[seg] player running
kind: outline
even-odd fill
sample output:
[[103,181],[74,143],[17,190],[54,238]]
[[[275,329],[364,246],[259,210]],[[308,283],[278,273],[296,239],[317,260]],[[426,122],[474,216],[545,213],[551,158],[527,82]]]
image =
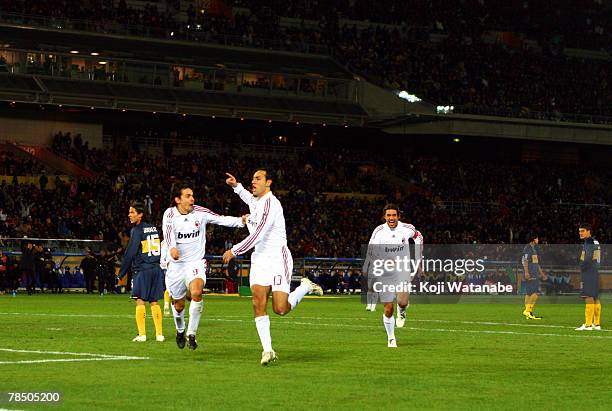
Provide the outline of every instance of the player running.
[[271,185],[274,179],[269,168],[260,168],[255,171],[252,180],[250,193],[228,172],[226,182],[234,191],[249,206],[250,214],[246,222],[250,235],[223,254],[223,263],[227,263],[234,257],[245,253],[254,247],[255,249],[251,257],[251,266],[249,278],[252,294],[256,327],[263,349],[261,363],[264,367],[278,358],[273,348],[270,332],[270,320],[267,314],[267,305],[270,289],[272,290],[272,310],[279,315],[285,315],[295,308],[307,293],[323,294],[321,287],[304,277],[300,285],[290,294],[290,285],[293,268],[293,261],[287,243],[285,220],[281,203],[271,191]]
[[167,209],[163,216],[163,230],[165,245],[168,249],[168,256],[164,262],[167,266],[166,279],[166,287],[173,301],[172,309],[176,330],[176,344],[182,350],[186,345],[184,312],[186,293],[189,288],[191,296],[191,302],[189,308],[189,323],[187,329],[187,346],[194,351],[197,347],[196,335],[203,306],[202,294],[206,279],[207,263],[205,259],[206,233],[206,225],[210,223],[230,227],[244,227],[246,218],[225,216],[218,215],[206,208],[194,204],[195,200],[190,184],[181,184],[176,187],[173,197],[176,206]]
[[[413,225],[404,223],[399,220],[400,216],[399,207],[393,204],[387,204],[383,210],[383,216],[385,223],[378,226],[373,232],[369,244],[368,256],[364,265],[364,270],[368,275],[368,282],[371,283],[371,271],[374,258],[393,259],[400,254],[409,257],[409,239],[413,240],[415,244],[416,261],[421,261],[422,255],[423,236]],[[400,328],[404,327],[406,316],[406,312],[409,306],[409,292],[378,292],[378,298],[384,305],[383,324],[387,334],[389,348],[396,348],[397,344],[394,332],[395,325]],[[384,247],[390,249],[391,254],[377,255],[385,245],[395,245],[399,247]],[[393,302],[397,298],[398,311],[397,320],[393,320],[394,307]],[[370,310],[374,312],[376,304],[369,300]],[[399,273],[388,273],[395,276]],[[394,281],[403,279],[397,277]]]

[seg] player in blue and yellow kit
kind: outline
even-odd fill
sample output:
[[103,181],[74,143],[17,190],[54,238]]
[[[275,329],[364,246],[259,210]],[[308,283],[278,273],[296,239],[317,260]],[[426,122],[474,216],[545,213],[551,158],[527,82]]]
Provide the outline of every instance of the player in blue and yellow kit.
[[526,282],[525,307],[523,314],[527,319],[536,320],[540,320],[541,318],[534,315],[533,310],[539,294],[540,292],[540,278],[546,280],[546,275],[542,270],[540,266],[539,256],[536,247],[539,243],[539,237],[535,234],[529,234],[527,240],[530,242],[524,247],[522,259],[522,263],[524,271],[524,277]]
[[584,240],[583,248],[580,255],[579,261],[581,273],[581,279],[582,285],[581,296],[585,301],[585,323],[575,329],[579,331],[601,330],[601,303],[599,297],[599,266],[601,262],[601,248],[599,242],[591,236],[592,228],[590,224],[579,224],[579,235],[580,239]]
[[128,216],[134,226],[131,231],[129,243],[125,252],[117,279],[120,280],[131,267],[132,273],[132,298],[136,299],[136,320],[138,332],[138,336],[133,339],[134,342],[146,342],[145,320],[146,316],[145,302],[149,302],[156,332],[156,341],[163,342],[164,338],[162,331],[162,313],[157,301],[163,298],[164,290],[164,279],[160,264],[161,249],[158,228],[142,221],[144,208],[142,203],[136,202],[130,206]]

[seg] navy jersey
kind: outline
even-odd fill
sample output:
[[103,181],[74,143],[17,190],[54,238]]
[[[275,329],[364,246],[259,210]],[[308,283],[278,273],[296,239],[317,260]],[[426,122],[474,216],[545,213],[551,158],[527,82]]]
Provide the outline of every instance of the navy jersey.
[[580,257],[580,264],[581,272],[586,273],[598,273],[599,266],[601,261],[601,248],[599,242],[592,237],[585,239]]
[[524,247],[523,253],[522,262],[527,263],[529,275],[532,277],[539,278],[540,273],[539,264],[539,257],[536,249],[534,245],[528,244]]
[[159,267],[161,251],[159,233],[156,227],[148,223],[141,223],[133,227],[130,234],[130,239],[122,261],[119,277],[123,277],[131,266],[133,274],[139,272],[153,269]]

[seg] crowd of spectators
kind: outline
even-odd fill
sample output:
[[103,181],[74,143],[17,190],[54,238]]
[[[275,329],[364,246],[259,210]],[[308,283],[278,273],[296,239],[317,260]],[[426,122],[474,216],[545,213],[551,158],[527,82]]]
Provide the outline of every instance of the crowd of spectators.
[[[611,170],[604,167],[579,168],[561,165],[525,164],[478,158],[469,160],[416,156],[372,150],[366,154],[355,149],[343,148],[334,152],[314,148],[292,153],[292,157],[257,156],[241,153],[230,145],[225,151],[203,152],[165,156],[146,154],[126,145],[109,150],[91,149],[80,139],[60,132],[54,137],[53,150],[95,172],[94,178],[56,178],[52,189],[42,190],[40,184],[21,184],[14,180],[0,183],[0,237],[102,239],[107,245],[101,255],[114,258],[111,251],[127,244],[129,229],[127,209],[131,200],[142,200],[146,208],[146,219],[159,225],[163,211],[172,204],[171,189],[178,180],[193,181],[197,203],[225,215],[241,215],[248,211],[225,184],[225,171],[233,172],[243,183],[248,183],[253,169],[264,164],[278,173],[273,188],[283,204],[289,244],[294,257],[359,257],[374,227],[381,223],[382,208],[387,201],[398,202],[404,214],[401,220],[414,224],[429,244],[478,243],[523,243],[526,232],[536,230],[545,243],[577,243],[577,221],[591,222],[596,228],[596,237],[605,243],[612,235],[612,216],[609,211],[612,201]],[[27,276],[23,283],[31,291],[36,286],[56,291],[80,284],[93,293],[92,274],[83,267],[73,273],[59,267],[40,267],[35,270],[45,275],[32,282]],[[306,273],[331,293],[350,293],[359,288],[359,275],[352,269],[315,270]],[[244,231],[213,226],[209,228],[207,252],[217,256],[247,235]],[[564,276],[552,277],[545,286],[548,293],[568,292],[569,287]],[[47,251],[36,245],[34,261],[44,261]],[[495,278],[503,283],[514,282],[501,272]],[[405,185],[400,188],[390,175],[400,178]],[[104,278],[97,289],[111,288]],[[485,280],[475,277],[467,279],[476,284]],[[377,197],[358,196],[354,193],[381,195]],[[437,281],[435,277],[423,277],[423,281]],[[33,170],[21,169],[27,175],[34,175]],[[330,192],[346,194],[333,197]]]
[[[295,256],[355,257],[360,255],[359,245],[367,243],[373,227],[381,222],[381,207],[388,201],[398,202],[404,213],[403,219],[420,229],[428,243],[521,243],[527,231],[537,229],[548,243],[574,243],[577,221],[588,220],[601,230],[597,234],[604,242],[612,233],[609,209],[612,197],[610,169],[594,167],[587,170],[570,166],[506,163],[498,161],[425,158],[421,157],[405,158],[398,154],[394,165],[388,154],[372,152],[368,161],[349,149],[332,152],[313,149],[294,154],[294,158],[267,158],[224,152],[193,153],[168,157],[149,155],[125,148],[110,151],[89,149],[82,142],[76,150],[74,141],[63,150],[67,156],[96,172],[95,177],[64,181],[56,177],[54,190],[41,190],[39,185],[4,182],[0,184],[0,231],[5,236],[97,239],[125,244],[128,227],[127,208],[131,200],[144,200],[149,220],[158,224],[164,209],[172,204],[171,188],[179,180],[193,181],[197,202],[221,214],[240,215],[245,212],[244,206],[225,184],[225,171],[231,172],[248,184],[253,169],[264,164],[276,170],[278,176],[273,188],[284,205],[289,241]],[[214,227],[207,247],[210,254],[220,254],[229,242],[234,244],[245,235],[240,231]],[[366,198],[355,196],[329,196],[328,192],[380,194],[382,198]],[[411,189],[400,188],[392,184],[388,175],[401,172],[400,176]]]
[[[479,35],[488,30],[520,33],[541,42],[559,42],[571,47],[593,48],[598,49],[610,46],[612,10],[600,0],[572,1],[566,0],[553,2],[547,1],[510,0],[500,4],[491,0],[410,1],[394,0],[382,2],[373,2],[365,0],[337,0],[327,1],[311,0],[269,1],[265,4],[252,0],[223,1],[211,9],[196,9],[192,1],[185,5],[179,0],[166,0],[145,4],[140,8],[131,7],[125,0],[91,0],[86,2],[75,0],[52,0],[43,2],[1,0],[0,5],[2,12],[54,18],[61,22],[65,19],[89,21],[94,14],[99,28],[115,24],[147,27],[165,35],[189,26],[213,35],[218,33],[251,36],[272,39],[279,22],[279,17],[290,17],[301,20],[317,21],[322,29],[338,26],[340,20],[363,21],[401,27],[418,28],[431,32],[446,33],[452,32],[470,36]],[[248,9],[248,13],[241,13],[242,9]]]
[[[139,10],[132,9],[123,1],[89,1],[57,0],[49,2],[2,2],[0,9],[11,12],[81,19],[96,14],[96,24],[129,24],[148,29],[159,28],[164,35],[174,37],[189,26],[190,39],[267,48],[272,40],[280,47],[294,51],[323,50],[331,54],[353,71],[376,83],[395,89],[405,89],[436,104],[455,106],[463,112],[561,120],[576,119],[566,114],[581,114],[612,116],[612,82],[608,79],[609,65],[607,61],[568,57],[562,52],[565,46],[609,50],[611,10],[596,0],[583,2],[564,1],[559,3],[512,0],[500,5],[485,0],[408,2],[394,1],[381,3],[358,0],[269,2],[266,7],[249,0],[234,2],[234,6],[247,7],[251,12],[222,10],[212,15],[209,10],[180,10],[180,1],[168,1]],[[282,16],[316,20],[318,27],[287,27],[279,24]],[[394,25],[370,25],[365,28],[339,22],[344,19],[385,23]],[[487,30],[515,33],[489,38],[485,34]],[[526,48],[525,38],[537,41],[538,47]],[[434,43],[431,33],[440,35]]]
[[[612,86],[607,78],[610,62],[602,60],[568,57],[563,52],[565,46],[610,51],[612,11],[599,0],[580,2],[547,2],[514,0],[498,4],[489,0],[406,2],[395,0],[388,2],[369,2],[364,0],[304,1],[300,0],[268,2],[265,7],[251,0],[224,2],[228,6],[212,15],[209,10],[195,10],[192,5],[181,11],[180,1],[167,1],[138,10],[130,8],[125,2],[56,0],[47,2],[0,2],[2,11],[83,19],[96,14],[96,25],[128,24],[159,31],[159,35],[179,38],[181,33],[188,33],[191,40],[261,47],[274,46],[293,51],[323,51],[333,55],[351,70],[373,82],[390,88],[406,90],[436,104],[456,106],[457,111],[472,113],[557,120],[576,120],[576,115],[612,116]],[[280,23],[282,16],[315,20],[318,26],[297,25],[289,27]],[[386,23],[358,27],[341,19]],[[492,37],[486,33],[490,30],[506,33]],[[241,9],[230,10],[231,5],[248,8],[249,13]],[[536,41],[528,47],[525,38]],[[580,120],[602,122],[606,119],[591,119]]]
[[13,151],[5,151],[0,148],[0,175],[9,176],[26,176],[40,174],[44,172],[44,167],[34,160],[15,155]]

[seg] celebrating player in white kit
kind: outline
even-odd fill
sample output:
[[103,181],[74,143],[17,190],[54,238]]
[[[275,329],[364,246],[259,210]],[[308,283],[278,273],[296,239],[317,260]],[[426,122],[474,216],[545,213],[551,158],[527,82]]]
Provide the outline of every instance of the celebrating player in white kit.
[[177,332],[176,337],[177,346],[182,349],[186,344],[184,312],[186,293],[189,288],[191,296],[191,302],[189,308],[189,323],[187,329],[187,339],[188,347],[194,351],[197,347],[196,335],[203,306],[202,293],[206,280],[207,263],[205,259],[206,231],[206,225],[210,223],[230,227],[244,227],[247,216],[241,217],[220,216],[206,208],[194,205],[195,201],[192,188],[189,184],[178,184],[172,196],[177,206],[166,209],[163,216],[163,230],[165,246],[168,250],[168,255],[161,264],[167,264],[166,281],[166,287],[173,299],[172,310]]
[[261,364],[266,365],[278,358],[272,347],[270,331],[270,320],[266,310],[270,288],[272,292],[272,301],[273,311],[279,315],[285,315],[295,308],[307,293],[323,294],[321,287],[304,278],[298,287],[290,294],[290,288],[293,266],[292,256],[287,246],[285,220],[281,203],[271,191],[273,179],[270,169],[260,168],[253,175],[250,194],[229,172],[226,181],[249,207],[250,215],[247,220],[247,227],[250,233],[248,237],[225,252],[223,256],[224,263],[228,263],[234,257],[245,253],[255,246],[251,259],[251,266],[249,279],[252,293],[256,328],[263,348]]
[[[415,246],[415,261],[421,261],[422,255],[423,236],[417,231],[413,225],[404,223],[399,220],[400,216],[400,212],[398,206],[391,204],[387,204],[383,210],[383,216],[385,223],[378,226],[373,232],[369,243],[374,250],[377,245],[398,245],[403,244],[407,247],[410,239],[414,240]],[[381,302],[384,303],[383,323],[388,337],[388,347],[394,348],[397,347],[394,331],[395,325],[402,329],[406,319],[406,311],[409,305],[408,292],[399,292],[395,295],[395,293],[381,292],[379,295]],[[394,310],[393,301],[397,297],[398,309],[397,319],[393,321],[393,314]],[[367,266],[371,263],[369,254],[365,266],[365,270],[369,273]],[[375,305],[368,301],[369,309],[375,311]],[[409,257],[409,249],[405,248],[404,253]],[[391,255],[386,257],[392,259]]]

